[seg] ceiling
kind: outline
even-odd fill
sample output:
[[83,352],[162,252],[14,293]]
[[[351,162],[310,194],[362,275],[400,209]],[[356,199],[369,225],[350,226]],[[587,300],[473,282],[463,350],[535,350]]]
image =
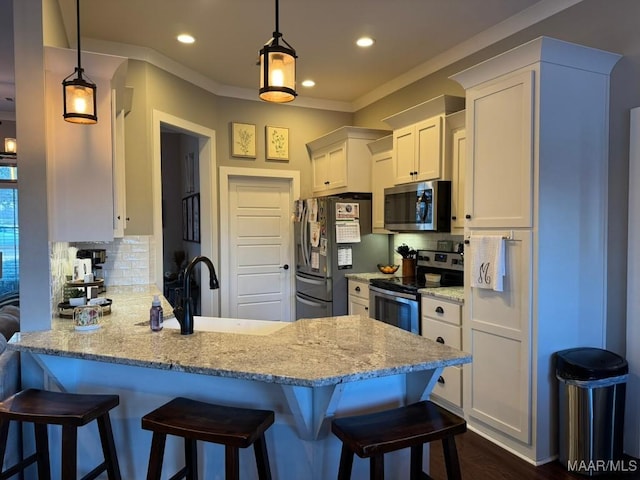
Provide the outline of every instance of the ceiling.
[[[297,82],[310,78],[317,83],[311,90],[298,86],[299,97],[294,104],[324,103],[339,110],[355,110],[435,70],[572,5],[581,0],[280,0],[279,29],[285,40],[298,51]],[[256,65],[259,48],[270,39],[275,26],[275,1],[269,0],[80,0],[82,49],[148,60],[218,94],[257,99],[258,69]],[[76,48],[76,0],[57,0],[69,43]],[[13,104],[5,100],[5,87],[11,84],[12,69],[5,69],[7,52],[0,52],[0,110],[13,108]],[[11,31],[10,15],[4,15],[12,0],[0,0],[0,32]],[[356,47],[355,40],[364,34],[375,38],[375,44],[366,50]],[[197,39],[191,46],[178,43],[175,37],[186,31]],[[8,45],[3,37],[0,45]]]

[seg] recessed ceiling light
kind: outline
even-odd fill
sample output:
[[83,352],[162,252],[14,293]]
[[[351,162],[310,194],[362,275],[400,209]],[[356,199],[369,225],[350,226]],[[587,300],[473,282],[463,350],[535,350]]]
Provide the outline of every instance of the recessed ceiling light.
[[307,79],[302,82],[302,86],[307,87],[311,87],[315,86],[315,82],[313,80]]
[[356,42],[357,45],[361,47],[369,47],[373,45],[375,40],[369,37],[360,37]]
[[182,43],[189,44],[191,44],[195,42],[195,38],[192,36],[188,34],[181,34],[177,36],[177,40]]

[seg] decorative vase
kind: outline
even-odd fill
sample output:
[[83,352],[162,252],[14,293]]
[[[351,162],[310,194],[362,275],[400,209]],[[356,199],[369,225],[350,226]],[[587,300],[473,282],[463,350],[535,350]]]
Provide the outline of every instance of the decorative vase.
[[402,261],[402,276],[411,278],[415,277],[415,271],[416,263],[415,259],[411,258],[403,258]]

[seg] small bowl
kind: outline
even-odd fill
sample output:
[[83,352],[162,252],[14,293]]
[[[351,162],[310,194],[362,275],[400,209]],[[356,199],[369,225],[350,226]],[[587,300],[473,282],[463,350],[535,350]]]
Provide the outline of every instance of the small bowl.
[[378,264],[377,266],[380,272],[387,274],[391,274],[395,273],[398,269],[400,265],[388,265]]
[[441,280],[441,276],[440,274],[436,274],[426,273],[425,276],[425,280],[426,284],[431,285],[439,285]]

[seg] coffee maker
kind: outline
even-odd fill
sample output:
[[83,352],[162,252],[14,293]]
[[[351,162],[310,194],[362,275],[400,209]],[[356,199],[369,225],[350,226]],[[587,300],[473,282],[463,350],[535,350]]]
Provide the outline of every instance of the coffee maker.
[[94,277],[94,281],[99,282],[101,279],[102,281],[98,287],[98,294],[106,292],[106,289],[104,281],[104,274],[102,265],[106,262],[106,249],[82,249],[77,251],[77,258],[82,259],[91,259],[92,267],[92,272]]

